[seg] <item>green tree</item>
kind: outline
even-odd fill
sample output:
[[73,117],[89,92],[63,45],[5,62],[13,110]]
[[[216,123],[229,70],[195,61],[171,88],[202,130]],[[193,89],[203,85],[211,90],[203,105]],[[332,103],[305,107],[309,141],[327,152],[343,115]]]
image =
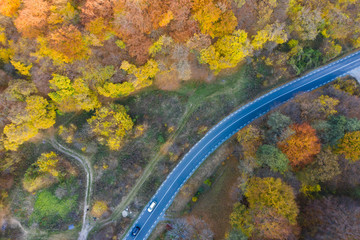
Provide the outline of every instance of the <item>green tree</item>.
[[289,166],[289,161],[285,155],[277,148],[271,145],[263,145],[261,146],[260,146],[257,152],[257,160],[260,165],[266,165],[270,167],[273,171],[282,173],[288,170]]
[[293,68],[295,70],[297,75],[298,75],[307,70],[310,69],[317,67],[321,64],[322,60],[322,55],[320,51],[308,47],[308,48],[301,49],[298,53],[290,58],[289,63]]
[[226,234],[225,239],[228,240],[248,240],[248,237],[240,230],[236,229],[232,229],[229,233]]
[[328,121],[323,122],[319,122],[315,125],[314,126],[319,134],[323,142],[332,146],[336,145],[340,139],[344,136],[346,132],[360,131],[360,122],[358,119],[352,118],[346,118],[345,116],[341,115],[333,115],[328,118]]

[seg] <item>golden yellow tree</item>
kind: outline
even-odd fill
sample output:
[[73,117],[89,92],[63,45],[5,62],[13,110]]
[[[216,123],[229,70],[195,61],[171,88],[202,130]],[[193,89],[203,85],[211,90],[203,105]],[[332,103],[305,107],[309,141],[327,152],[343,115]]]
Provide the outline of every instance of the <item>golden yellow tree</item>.
[[53,79],[49,80],[50,88],[56,90],[55,92],[50,92],[48,95],[54,102],[58,104],[59,109],[64,112],[68,112],[82,110],[88,111],[93,110],[101,106],[97,97],[93,91],[91,91],[87,84],[83,79],[77,78],[72,82],[68,77],[59,75],[57,74],[53,74]]
[[5,16],[9,17],[13,17],[17,12],[18,8],[19,9],[21,2],[20,0],[0,0],[0,13]]
[[200,55],[200,62],[209,64],[211,70],[214,70],[215,74],[217,74],[223,69],[236,67],[238,63],[239,63],[243,60],[248,56],[252,54],[252,48],[249,41],[247,37],[247,33],[242,30],[237,30],[230,35],[220,38],[216,43],[205,49],[201,50]]
[[36,164],[40,173],[48,173],[55,177],[59,176],[59,172],[56,168],[59,161],[59,158],[57,154],[53,152],[48,152],[50,153],[42,153],[40,157],[38,159],[35,164]]
[[205,34],[209,34],[212,38],[217,37],[221,37],[227,34],[232,33],[237,25],[237,20],[232,11],[230,6],[226,1],[206,0],[194,0],[192,8],[194,17],[199,23],[201,31]]
[[108,209],[108,207],[105,201],[96,201],[93,206],[91,210],[91,215],[93,215],[95,217],[100,218]]
[[107,145],[111,150],[116,150],[120,149],[124,138],[127,134],[133,127],[133,121],[127,113],[125,107],[121,105],[112,105],[108,107],[102,107],[96,111],[95,115],[87,120],[90,126],[93,133],[97,136],[98,140],[101,144]]
[[6,125],[4,129],[4,145],[5,149],[9,150],[16,151],[19,146],[26,141],[37,135],[39,129],[45,129],[49,128],[54,125],[56,115],[54,106],[51,104],[43,97],[34,95],[26,98],[26,105],[25,109],[20,109],[16,116],[11,119],[12,123]]
[[132,75],[131,82],[132,82],[135,89],[136,90],[146,87],[151,85],[154,77],[159,70],[157,62],[155,60],[149,59],[145,65],[138,67],[126,61],[123,61],[122,64],[120,68],[126,71],[127,73]]
[[11,60],[10,63],[11,61],[11,63],[14,67],[21,75],[28,76],[30,77],[31,76],[30,69],[32,68],[32,64],[27,65],[27,66],[24,64],[20,62]]

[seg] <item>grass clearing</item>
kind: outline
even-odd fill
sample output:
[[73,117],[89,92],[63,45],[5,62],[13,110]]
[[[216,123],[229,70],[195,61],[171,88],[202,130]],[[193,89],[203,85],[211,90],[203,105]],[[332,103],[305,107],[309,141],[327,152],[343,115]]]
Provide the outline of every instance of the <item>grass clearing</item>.
[[229,230],[230,226],[228,219],[233,209],[233,205],[237,200],[236,188],[237,186],[237,180],[239,176],[238,165],[238,160],[234,157],[232,157],[225,161],[225,165],[219,166],[212,178],[214,179],[212,184],[209,190],[199,195],[198,200],[192,207],[189,213],[186,214],[203,220],[207,222],[214,233],[214,239],[223,239],[225,232]]

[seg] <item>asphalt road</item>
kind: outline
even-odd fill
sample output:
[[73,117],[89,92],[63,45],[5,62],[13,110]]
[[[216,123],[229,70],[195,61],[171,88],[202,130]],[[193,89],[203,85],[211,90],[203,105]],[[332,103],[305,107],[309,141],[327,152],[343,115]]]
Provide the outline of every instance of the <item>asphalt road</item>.
[[[186,181],[206,158],[220,145],[245,126],[257,118],[283,103],[291,99],[297,94],[303,92],[307,92],[319,87],[341,76],[347,75],[348,72],[360,66],[360,51],[355,53],[315,70],[304,76],[277,88],[247,104],[237,110],[225,118],[210,130],[183,158],[170,174],[157,191],[128,232],[124,239],[131,240],[136,239],[138,240],[147,239],[153,229],[164,215],[165,211],[169,207],[177,193]],[[153,200],[157,201],[157,206],[150,214],[146,209]],[[131,236],[131,230],[136,226],[141,227],[137,236]]]

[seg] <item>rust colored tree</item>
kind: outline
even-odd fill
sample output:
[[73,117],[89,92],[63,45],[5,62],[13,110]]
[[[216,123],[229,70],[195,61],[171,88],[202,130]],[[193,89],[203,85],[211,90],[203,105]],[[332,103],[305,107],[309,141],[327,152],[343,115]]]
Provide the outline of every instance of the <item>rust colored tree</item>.
[[19,17],[14,21],[15,25],[18,30],[24,37],[33,38],[38,36],[45,31],[47,24],[47,18],[49,14],[49,9],[50,5],[49,5],[48,1],[42,0],[23,0],[24,7],[19,11]]
[[321,146],[318,138],[316,135],[316,131],[307,123],[302,124],[295,124],[290,127],[295,131],[295,134],[282,141],[278,143],[278,146],[287,156],[293,169],[298,170],[310,163],[314,160],[314,156],[321,151]]

